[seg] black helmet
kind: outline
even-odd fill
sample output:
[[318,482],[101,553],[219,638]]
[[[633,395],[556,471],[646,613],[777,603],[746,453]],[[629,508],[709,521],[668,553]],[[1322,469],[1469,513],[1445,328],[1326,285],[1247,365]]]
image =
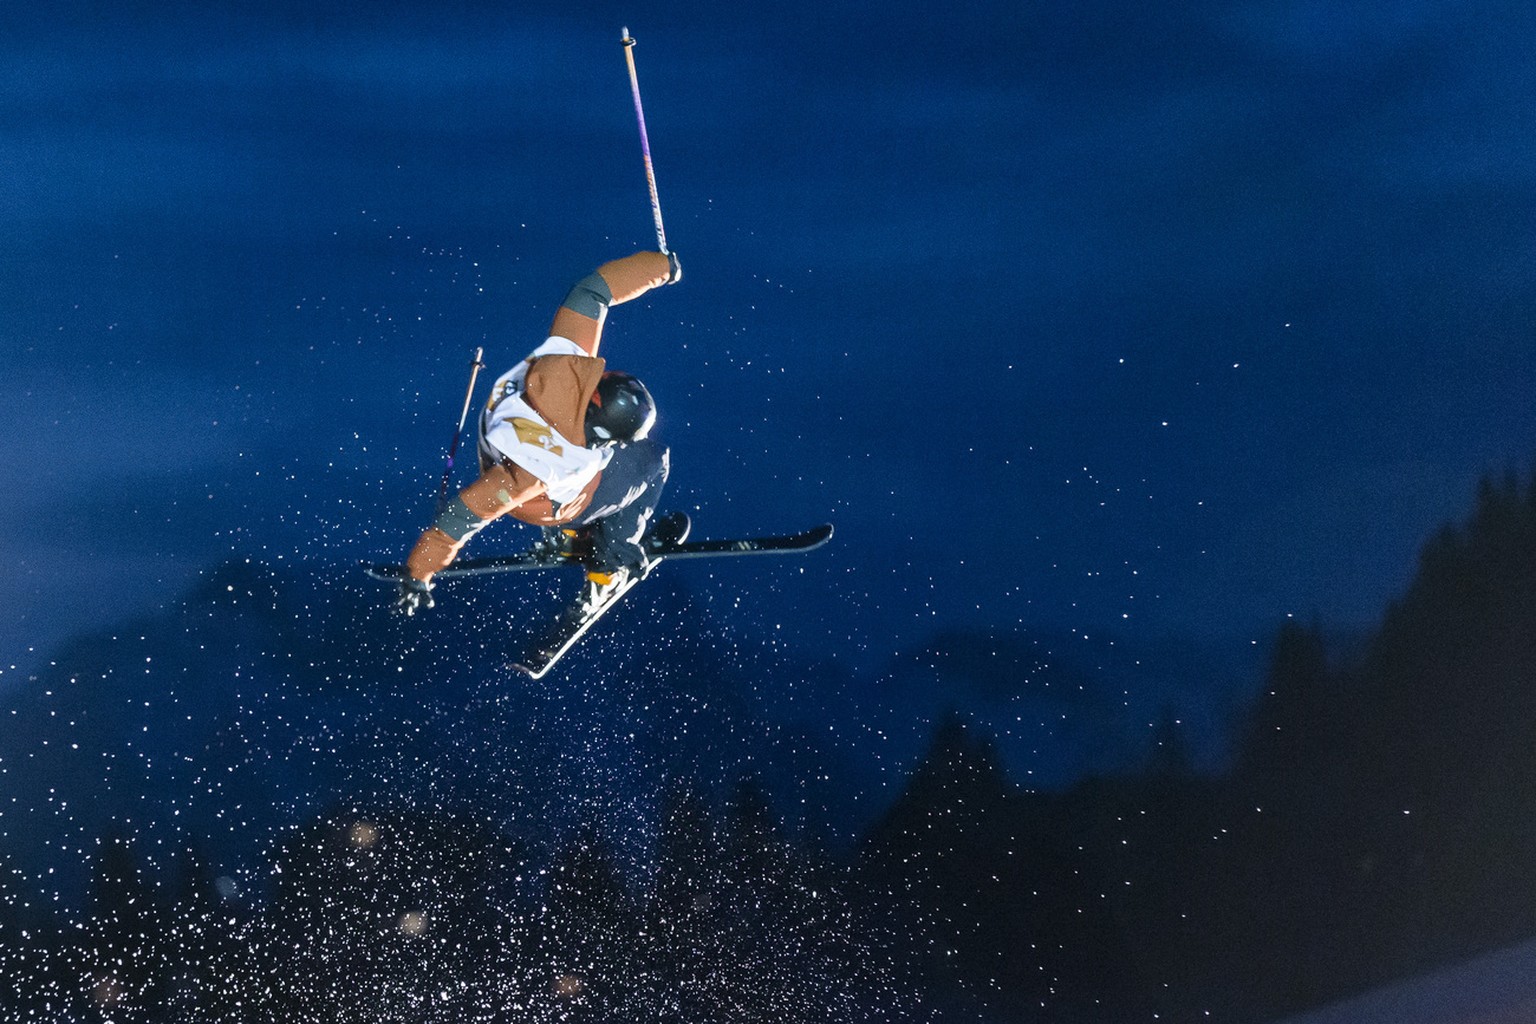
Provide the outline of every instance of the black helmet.
[[654,424],[656,416],[654,401],[645,385],[632,375],[617,371],[608,371],[603,374],[591,399],[585,417],[586,444],[593,447],[610,441],[627,442],[645,438]]

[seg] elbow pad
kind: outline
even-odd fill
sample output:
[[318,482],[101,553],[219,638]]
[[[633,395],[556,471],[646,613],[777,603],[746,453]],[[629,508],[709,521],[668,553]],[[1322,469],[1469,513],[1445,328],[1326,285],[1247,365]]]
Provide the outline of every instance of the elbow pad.
[[612,291],[606,280],[597,272],[588,275],[572,287],[562,304],[563,307],[594,320],[601,320],[613,297]]

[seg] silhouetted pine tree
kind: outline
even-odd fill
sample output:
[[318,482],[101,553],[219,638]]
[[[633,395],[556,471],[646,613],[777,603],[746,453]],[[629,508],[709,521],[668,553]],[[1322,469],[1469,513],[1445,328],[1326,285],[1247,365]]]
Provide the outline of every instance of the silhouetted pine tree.
[[146,1021],[165,996],[169,947],[166,943],[167,909],[161,904],[155,883],[145,876],[129,838],[118,832],[102,842],[94,871],[90,914],[81,935],[80,984],[90,1003],[118,1021]]
[[9,859],[0,853],[0,961],[6,968],[0,975],[0,1019],[22,1021],[68,1019],[83,1007],[78,964],[60,931],[60,920],[50,915],[30,897],[31,887],[26,879],[11,868]]
[[882,1019],[909,1006],[909,994],[891,984],[888,958],[852,902],[838,870],[814,863],[790,842],[758,783],[749,780],[739,785],[721,813],[714,813],[694,786],[677,784],[668,795],[659,831],[657,864],[645,914],[648,990],[632,995],[630,1019],[815,1022]]
[[1293,628],[1283,630],[1269,687],[1272,692],[1239,756],[1238,786],[1264,813],[1247,816],[1236,844],[1242,859],[1234,893],[1255,929],[1250,945],[1269,937],[1272,953],[1252,986],[1276,1011],[1298,1009],[1359,988],[1530,935],[1536,928],[1536,888],[1530,872],[1536,850],[1536,781],[1536,598],[1536,495],[1521,496],[1513,475],[1479,485],[1476,509],[1464,527],[1444,527],[1422,550],[1418,572],[1404,595],[1390,607],[1361,664],[1327,671],[1317,639]]
[[720,920],[726,883],[723,852],[713,818],[701,793],[691,780],[673,780],[664,797],[659,827],[655,884],[647,918],[647,933],[653,937],[651,974],[657,981],[665,1014],[683,1019],[709,1019],[721,979],[715,974],[722,951],[723,931]]
[[485,1019],[486,1006],[528,1005],[534,991],[545,992],[526,962],[526,925],[507,890],[521,874],[508,842],[478,824],[432,815],[344,814],[297,831],[278,853],[273,866],[276,883],[269,904],[242,936],[257,953],[245,966],[268,974],[242,977],[233,982],[265,1015],[284,1020],[375,1021],[380,1019],[443,1020]]
[[587,829],[564,846],[549,870],[547,909],[541,923],[540,960],[547,966],[548,984],[555,1004],[573,1020],[604,1020],[625,1015],[648,986],[642,966],[643,922],[639,908],[624,886],[611,848],[593,829]]
[[[1239,774],[1260,774],[1289,771],[1313,762],[1322,755],[1333,733],[1326,724],[1339,710],[1336,694],[1330,692],[1335,682],[1329,675],[1325,643],[1318,625],[1305,626],[1288,619],[1277,634],[1265,684],[1252,717],[1245,742],[1240,746]],[[1327,715],[1319,715],[1324,708],[1330,709]]]
[[953,715],[942,722],[903,794],[869,834],[862,848],[866,885],[911,908],[907,923],[918,967],[939,992],[951,992],[975,1009],[1013,1019],[1070,1019],[1107,1011],[1103,999],[1119,1004],[1111,979],[1122,973],[1112,924],[1080,851],[1064,840],[1063,824],[1049,798],[1023,792],[1006,778],[993,742]]

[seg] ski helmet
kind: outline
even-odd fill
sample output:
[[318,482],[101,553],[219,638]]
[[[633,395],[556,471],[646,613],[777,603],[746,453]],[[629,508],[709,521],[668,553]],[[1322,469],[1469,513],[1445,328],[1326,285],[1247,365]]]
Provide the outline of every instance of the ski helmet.
[[645,385],[632,375],[617,371],[608,371],[603,374],[590,400],[585,417],[586,444],[593,446],[615,441],[626,442],[645,439],[654,424],[656,416],[654,401]]

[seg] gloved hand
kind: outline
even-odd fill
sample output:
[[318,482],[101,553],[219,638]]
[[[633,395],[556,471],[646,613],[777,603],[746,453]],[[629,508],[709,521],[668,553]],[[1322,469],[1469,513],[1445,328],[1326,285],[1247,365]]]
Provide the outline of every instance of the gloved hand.
[[668,251],[663,253],[667,258],[669,265],[669,275],[666,282],[668,284],[674,284],[678,282],[682,279],[682,270],[678,256],[673,252]]
[[401,581],[394,609],[398,613],[412,616],[419,610],[432,609],[436,604],[431,595],[433,584],[409,577]]

